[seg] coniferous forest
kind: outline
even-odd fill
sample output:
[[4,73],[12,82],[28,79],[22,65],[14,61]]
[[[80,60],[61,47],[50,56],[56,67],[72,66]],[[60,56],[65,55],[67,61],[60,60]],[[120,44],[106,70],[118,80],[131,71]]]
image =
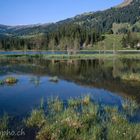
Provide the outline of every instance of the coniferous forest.
[[89,44],[91,45],[96,42],[100,40],[102,40],[102,38],[101,34],[100,34],[93,29],[91,30],[85,27],[82,27],[78,25],[74,24],[67,24],[60,26],[54,31],[52,31],[46,34],[40,34],[29,37],[12,37],[14,36],[8,37],[4,37],[0,38],[0,49],[9,50],[14,50],[12,49],[19,50],[26,49],[30,50],[39,49],[45,49],[43,50],[50,49],[64,50],[71,49],[78,49],[78,51],[81,47],[85,47],[89,45]]
[[[65,20],[54,23],[46,24],[42,25],[26,26],[17,26],[13,27],[4,25],[0,25],[0,49],[3,50],[26,50],[26,49],[30,50],[34,50],[41,49],[46,50],[50,49],[52,50],[81,49],[85,49],[89,47],[93,47],[93,43],[94,44],[99,41],[103,40],[103,34],[122,34],[126,34],[129,32],[139,32],[140,30],[140,9],[139,11],[140,1],[138,0],[133,0],[131,3],[125,6],[121,6],[113,7],[109,9],[102,11],[93,12],[87,13],[80,15],[75,16],[74,18],[70,18]],[[126,45],[123,42],[122,44],[125,49]],[[131,47],[134,48],[134,46]]]

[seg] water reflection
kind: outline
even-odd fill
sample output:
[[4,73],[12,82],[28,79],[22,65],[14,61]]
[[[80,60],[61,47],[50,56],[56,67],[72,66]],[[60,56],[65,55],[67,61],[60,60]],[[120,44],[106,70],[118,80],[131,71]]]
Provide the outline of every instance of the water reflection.
[[[94,100],[102,103],[107,104],[117,105],[121,104],[121,97],[133,98],[140,102],[140,83],[138,82],[126,81],[121,78],[124,73],[140,73],[140,60],[123,59],[119,59],[115,58],[110,60],[99,59],[93,60],[67,60],[63,61],[53,60],[27,59],[20,59],[11,58],[7,59],[0,59],[0,79],[4,78],[9,75],[16,76],[19,80],[18,84],[11,87],[4,86],[0,86],[0,113],[7,111],[9,112],[14,110],[14,113],[25,113],[34,106],[38,105],[42,97],[46,99],[51,96],[58,96],[64,99],[71,97],[77,97],[82,95],[86,93],[90,93],[93,97]],[[49,78],[54,76],[58,76],[60,82],[56,83],[50,82]],[[18,105],[19,104],[22,106],[18,107]]]

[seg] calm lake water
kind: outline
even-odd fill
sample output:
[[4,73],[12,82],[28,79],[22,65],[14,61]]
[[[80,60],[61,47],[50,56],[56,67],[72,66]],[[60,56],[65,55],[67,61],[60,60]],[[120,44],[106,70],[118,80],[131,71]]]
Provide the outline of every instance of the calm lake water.
[[23,51],[0,51],[0,55],[21,55],[26,54],[30,55],[39,54],[67,54],[67,51],[25,51],[27,52]]
[[[22,55],[26,54],[30,55],[41,54],[68,54],[68,51],[25,51],[27,52],[23,51],[0,51],[0,55]],[[119,51],[117,51],[117,53],[124,54],[129,54],[127,53],[132,54],[139,54],[140,52],[139,50],[123,50],[125,51],[121,50]],[[100,52],[97,50],[93,51],[78,51],[77,54],[95,54],[104,53],[104,50],[100,51]],[[105,54],[106,53],[107,54],[111,54],[115,52],[112,50],[106,50]]]
[[[137,102],[140,103],[140,82],[125,81],[120,78],[125,73],[140,73],[140,60],[130,59],[116,59],[116,58],[108,60],[101,59],[99,60],[70,60],[60,61],[52,60],[30,59],[22,59],[10,58],[8,59],[0,59],[0,80],[4,79],[9,76],[13,76],[18,79],[18,83],[14,85],[8,86],[6,85],[0,86],[0,116],[6,112],[11,115],[19,116],[24,115],[39,105],[42,98],[46,100],[49,98],[57,96],[62,99],[65,100],[71,97],[75,97],[74,98],[83,96],[87,94],[91,95],[92,99],[97,102],[101,104],[120,106],[123,99],[136,99]],[[55,76],[59,77],[59,81],[55,83],[50,81],[49,78]]]

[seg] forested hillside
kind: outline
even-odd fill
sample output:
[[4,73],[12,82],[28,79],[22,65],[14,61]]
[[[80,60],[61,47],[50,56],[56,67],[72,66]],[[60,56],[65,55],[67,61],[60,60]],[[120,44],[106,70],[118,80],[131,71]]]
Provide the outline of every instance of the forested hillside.
[[23,26],[18,26],[12,27],[14,26],[8,26],[0,25],[0,33],[4,33],[16,35],[18,36],[35,34],[40,33],[48,33],[48,32],[56,30],[57,27],[66,24],[71,23],[75,24],[82,25],[88,28],[93,28],[101,32],[108,32],[111,30],[113,23],[128,23],[132,25],[136,23],[136,22],[140,20],[140,1],[138,0],[133,0],[130,4],[124,7],[113,7],[104,11],[100,11],[87,13],[80,15],[73,17],[75,18],[71,18],[55,23],[45,24],[41,25]]
[[11,36],[0,37],[0,49],[8,50],[12,50],[14,49],[18,50],[25,49],[23,50],[40,49],[55,49],[60,50],[58,49],[68,50],[75,49],[73,50],[78,50],[83,48],[89,45],[91,45],[98,41],[103,39],[102,35],[98,33],[93,29],[90,30],[90,29],[73,24],[66,24],[62,26],[60,26],[54,31],[49,32],[45,34],[38,34],[30,36]]
[[[127,0],[121,5],[102,11],[93,12],[87,13],[80,15],[55,23],[46,24],[40,25],[14,26],[10,26],[0,25],[0,49],[21,49],[26,48],[31,49],[35,49],[39,48],[44,49],[62,49],[75,48],[75,45],[77,49],[86,48],[90,45],[91,46],[96,42],[102,40],[103,38],[101,34],[116,34],[132,32],[139,32],[140,30],[140,1],[138,0]],[[3,37],[6,36],[5,38]]]
[[84,15],[85,14],[76,17],[70,21],[81,25],[83,25],[90,28],[94,28],[101,32],[110,32],[112,28],[113,23],[129,23],[131,25],[135,24],[136,22],[140,20],[140,1],[138,0],[133,0],[133,2],[126,6],[121,8],[116,8],[116,7],[108,9],[109,10],[94,12],[96,13],[91,13]]

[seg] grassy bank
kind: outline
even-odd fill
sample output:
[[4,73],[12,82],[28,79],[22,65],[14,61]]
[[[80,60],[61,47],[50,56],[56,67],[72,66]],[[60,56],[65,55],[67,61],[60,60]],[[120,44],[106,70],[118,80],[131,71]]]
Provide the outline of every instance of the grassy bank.
[[[134,101],[127,101],[127,100],[122,103],[122,109],[120,110],[116,107],[112,107],[100,105],[97,104],[92,101],[88,95],[86,97],[74,99],[70,99],[65,102],[57,98],[49,99],[47,102],[47,104],[42,100],[39,108],[35,109],[31,112],[30,116],[24,119],[22,126],[24,128],[26,135],[27,139],[27,135],[32,136],[32,139],[43,140],[101,140],[105,139],[110,140],[140,140],[140,123],[133,123],[129,121],[129,118],[133,116],[135,112],[139,107]],[[1,123],[0,128],[1,131],[7,129],[7,117],[3,117],[0,122]],[[4,140],[7,138],[3,136]]]
[[137,58],[139,59],[140,58],[140,54],[109,54],[104,53],[100,54],[75,54],[71,55],[63,54],[45,54],[37,55],[39,54],[33,55],[27,55],[29,54],[25,55],[0,55],[1,60],[3,58],[38,58],[51,60],[52,59],[60,60],[75,59],[93,59],[108,58],[115,58],[113,57],[120,58],[133,58],[131,59],[136,58],[137,60]]

